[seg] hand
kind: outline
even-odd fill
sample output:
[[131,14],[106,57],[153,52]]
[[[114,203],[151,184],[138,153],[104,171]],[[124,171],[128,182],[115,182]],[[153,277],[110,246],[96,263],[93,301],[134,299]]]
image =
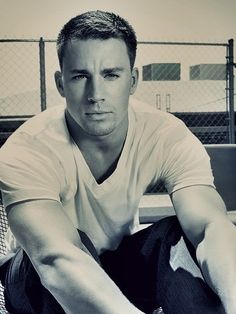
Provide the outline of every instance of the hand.
[[153,311],[153,314],[164,314],[162,307],[158,307],[157,309]]

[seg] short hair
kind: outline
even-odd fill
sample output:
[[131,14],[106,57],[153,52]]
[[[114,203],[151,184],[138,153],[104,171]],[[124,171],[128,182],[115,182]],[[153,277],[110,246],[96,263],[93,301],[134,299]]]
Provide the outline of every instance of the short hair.
[[98,11],[89,11],[85,13],[79,15],[73,18],[66,23],[63,27],[58,36],[57,41],[57,51],[60,67],[62,68],[63,64],[63,60],[66,46],[69,41],[78,39],[80,40],[95,39],[99,39],[104,40],[112,38],[120,39],[124,41],[126,45],[129,58],[130,62],[131,70],[133,67],[135,62],[137,45],[137,41],[135,32],[131,25],[124,19],[114,13],[97,10]]

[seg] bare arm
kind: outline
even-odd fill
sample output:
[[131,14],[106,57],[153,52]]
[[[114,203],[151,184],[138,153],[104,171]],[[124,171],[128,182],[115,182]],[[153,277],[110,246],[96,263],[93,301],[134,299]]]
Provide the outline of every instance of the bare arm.
[[205,278],[207,282],[220,297],[225,308],[227,314],[236,313],[236,228],[227,216],[225,206],[219,194],[212,187],[204,186],[191,186],[193,187],[184,188],[173,193],[172,199],[177,216],[186,235],[196,248],[197,258]]
[[42,283],[52,294],[61,305],[66,313],[101,313],[105,314],[128,313],[142,313],[129,302],[114,283],[92,257],[87,254],[76,230],[64,212],[59,202],[48,200],[42,200],[38,201],[31,201],[17,204],[7,209],[9,224],[14,235],[28,255],[38,274]]

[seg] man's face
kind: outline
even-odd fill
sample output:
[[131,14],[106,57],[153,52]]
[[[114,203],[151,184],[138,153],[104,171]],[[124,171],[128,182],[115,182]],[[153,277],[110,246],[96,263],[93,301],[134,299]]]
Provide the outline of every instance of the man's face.
[[122,40],[112,38],[105,40],[94,39],[84,40],[73,40],[67,45],[63,61],[62,73],[57,73],[56,78],[58,89],[62,96],[66,98],[67,110],[78,126],[87,134],[95,136],[104,136],[127,126],[128,122],[128,105],[129,97],[135,90],[137,79],[137,69],[131,71],[129,58],[126,46]]

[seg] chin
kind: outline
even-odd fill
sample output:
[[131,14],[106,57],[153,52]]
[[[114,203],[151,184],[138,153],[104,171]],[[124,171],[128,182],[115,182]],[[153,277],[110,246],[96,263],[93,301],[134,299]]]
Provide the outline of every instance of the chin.
[[110,134],[114,131],[114,128],[106,128],[108,129],[100,128],[95,128],[91,129],[88,129],[84,131],[91,136],[106,136]]

